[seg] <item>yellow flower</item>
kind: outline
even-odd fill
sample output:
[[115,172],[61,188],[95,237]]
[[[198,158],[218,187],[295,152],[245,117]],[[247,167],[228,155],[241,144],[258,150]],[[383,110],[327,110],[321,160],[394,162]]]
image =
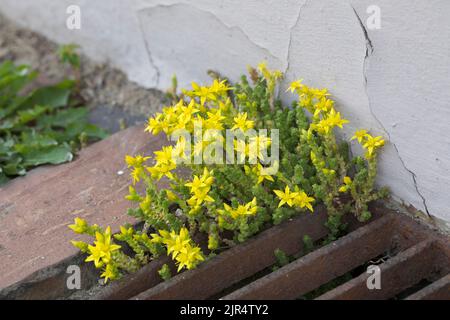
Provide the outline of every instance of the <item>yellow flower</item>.
[[334,105],[334,101],[331,100],[324,97],[325,98],[321,98],[314,106],[315,109],[314,116],[320,115],[318,114],[322,113],[326,113],[332,110]]
[[104,281],[105,285],[107,283],[108,279],[113,280],[117,278],[118,276],[118,272],[116,268],[111,264],[107,264],[105,268],[103,273],[100,275],[105,279]]
[[197,175],[194,175],[192,182],[186,183],[185,186],[189,187],[191,192],[192,193],[196,193],[201,191],[208,187],[207,186]]
[[278,206],[279,207],[287,203],[290,207],[297,206],[301,208],[306,208],[313,212],[313,208],[311,204],[315,199],[307,195],[304,191],[300,191],[296,185],[295,192],[291,192],[289,186],[286,186],[284,192],[280,190],[274,190],[274,192],[279,198],[281,200]]
[[198,207],[204,203],[202,202],[213,202],[215,201],[212,197],[208,195],[208,192],[209,190],[205,191],[199,191],[192,195],[191,198],[187,200],[188,205],[192,207]]
[[163,124],[161,121],[163,116],[161,113],[157,113],[154,117],[150,117],[148,120],[147,125],[145,129],[145,132],[149,132],[154,135],[156,135],[163,130]]
[[172,155],[173,159],[176,163],[182,160],[186,160],[190,154],[190,145],[184,136],[180,136],[176,144],[173,148]]
[[263,77],[267,80],[268,84],[269,91],[271,91],[271,87],[273,88],[275,84],[275,81],[282,78],[283,77],[283,73],[279,70],[275,70],[271,72],[267,67],[267,63],[264,61],[258,64],[258,70],[262,73]]
[[300,92],[300,89],[304,87],[306,85],[302,84],[302,81],[304,80],[300,79],[301,80],[292,81],[289,87],[286,91],[286,92],[289,91],[292,93],[296,92]]
[[189,187],[192,194],[207,192],[208,192],[210,188],[214,181],[214,177],[212,175],[213,171],[207,171],[209,170],[205,167],[201,176],[194,175],[192,182],[186,183],[185,186]]
[[197,104],[196,104],[195,100],[192,99],[187,106],[184,105],[183,100],[180,100],[181,105],[180,112],[181,110],[181,115],[188,116],[190,117],[191,116],[199,112],[199,109],[196,108]]
[[250,120],[246,120],[248,116],[246,112],[242,113],[239,113],[235,118],[234,116],[234,121],[235,125],[230,129],[233,130],[239,129],[243,132],[247,131],[248,129],[252,129],[254,126],[254,121]]
[[362,142],[364,138],[368,137],[369,135],[367,131],[367,130],[362,129],[357,131],[356,131],[354,135],[351,139],[352,140],[357,139],[360,144]]
[[69,228],[73,230],[76,233],[82,234],[83,233],[87,230],[88,226],[86,220],[76,217],[74,220],[75,223],[71,225],[69,225]]
[[201,249],[197,246],[192,246],[192,239],[190,238],[188,229],[183,226],[177,234],[174,230],[169,231],[163,230],[159,230],[159,234],[152,234],[152,242],[164,244],[166,246],[168,255],[172,255],[172,259],[175,259],[179,266],[178,271],[184,268],[191,269],[195,267],[198,263],[204,260],[203,254],[201,253]]
[[352,183],[352,179],[350,177],[346,176],[345,176],[343,180],[345,184],[349,185],[350,184]]
[[163,146],[162,150],[154,152],[156,161],[156,164],[152,167],[147,167],[147,169],[151,174],[152,178],[154,178],[158,180],[165,176],[170,179],[175,179],[171,171],[176,169],[176,163],[173,158],[175,156],[176,158],[176,152],[174,151],[172,146]]
[[[257,200],[255,196],[251,201],[244,205],[245,206],[239,205],[238,208],[236,210],[239,214],[240,215],[244,216],[245,215],[254,215],[256,214],[258,209],[257,204]],[[240,208],[243,207],[242,209]]]
[[244,205],[238,205],[238,206],[234,211],[233,209],[232,217],[235,219],[240,216],[246,216],[255,215],[257,212],[257,208],[258,210],[256,198],[255,196],[251,201]]
[[371,157],[376,149],[384,145],[385,142],[381,136],[374,137],[370,135],[367,135],[365,143],[363,145],[364,148],[367,149],[368,157]]
[[205,167],[201,176],[194,175],[192,182],[186,183],[185,186],[189,187],[192,195],[190,199],[186,203],[193,208],[190,213],[192,214],[198,211],[199,207],[205,202],[212,202],[216,201],[210,196],[207,194],[210,190],[211,186],[214,181],[214,177],[212,175],[213,171],[210,171]]
[[311,129],[315,130],[319,133],[322,134],[328,134],[332,128],[332,127],[328,119],[322,119],[316,124],[311,124]]
[[233,213],[233,209],[232,207],[225,203],[224,204],[224,209],[218,209],[217,211],[219,215],[224,215],[229,214],[231,217]]
[[176,194],[170,190],[165,190],[166,192],[167,198],[171,201],[176,201],[178,198]]
[[322,171],[325,175],[330,176],[334,175],[336,173],[335,170],[331,169],[324,168],[323,170],[322,168]]
[[90,245],[88,246],[88,250],[90,254],[86,259],[85,262],[94,261],[95,267],[98,268],[102,267],[104,263],[103,263],[102,259],[105,255],[105,252],[98,247]]
[[129,168],[132,167],[142,167],[142,165],[151,157],[146,157],[139,155],[133,157],[129,155],[126,155],[125,160]]
[[134,233],[134,229],[131,227],[127,228],[124,226],[120,226],[121,235],[127,237],[132,236]]
[[321,99],[325,98],[330,95],[328,92],[329,91],[325,88],[323,89],[311,88],[310,87],[309,92],[313,97],[317,99]]
[[151,157],[146,157],[139,155],[135,157],[129,156],[131,155],[126,155],[125,160],[129,168],[133,166],[133,169],[130,174],[133,180],[133,184],[134,184],[140,181],[140,179],[144,173],[143,166],[142,168],[143,164]]
[[330,95],[326,89],[311,88],[301,83],[301,79],[296,81],[292,82],[290,86],[287,91],[296,92],[299,96],[299,106],[305,108],[309,111],[316,117],[318,116],[320,112],[328,112],[332,109],[334,102],[326,97]]
[[265,171],[263,167],[259,162],[255,167],[254,165],[251,169],[249,166],[245,165],[244,167],[246,174],[250,174],[253,173],[257,178],[257,184],[261,184],[264,180],[268,180],[269,181],[274,182],[274,178],[270,175],[264,174]]
[[[160,234],[154,233],[152,234],[151,235],[152,239],[150,240],[152,243],[163,244],[164,239]],[[162,230],[158,231],[161,232],[161,231]]]
[[130,174],[132,178],[133,182],[133,184],[135,184],[140,181],[141,176],[144,174],[144,171],[142,167],[135,167],[131,172]]
[[132,185],[130,185],[129,188],[129,194],[125,196],[125,199],[131,201],[139,202],[142,201],[142,197],[140,196]]
[[180,101],[174,105],[168,107],[164,107],[162,113],[157,113],[153,118],[149,118],[145,131],[152,132],[150,133],[156,134],[162,131],[168,135],[172,134],[175,130],[182,129],[192,132],[193,128],[193,115],[200,111],[197,107],[198,105],[195,99],[191,99],[187,107],[184,100],[180,99]]
[[278,197],[281,201],[279,203],[278,207],[280,207],[285,204],[288,204],[291,208],[294,204],[295,203],[295,199],[298,195],[298,193],[296,192],[291,192],[289,186],[286,186],[284,192],[280,190],[274,190],[274,192]]
[[310,108],[313,103],[313,99],[310,95],[304,94],[303,93],[300,97],[299,101],[299,105],[304,108],[307,108],[310,112],[311,110],[311,108]]
[[224,80],[220,81],[216,79],[215,79],[210,87],[210,92],[214,93],[219,96],[221,96],[225,94],[228,91],[232,89],[226,85],[227,80]]
[[258,69],[263,75],[265,79],[269,79],[270,77],[270,73],[267,68],[267,63],[264,61],[258,64]]
[[185,246],[189,244],[191,240],[189,236],[189,231],[185,227],[181,228],[179,234],[177,234],[172,230],[170,233],[170,237],[166,237],[163,242],[167,247],[167,253],[168,255],[172,254],[172,258],[175,259],[181,252]]
[[344,185],[339,188],[339,192],[346,192],[351,188],[352,180],[350,177],[346,176],[345,176],[343,180],[344,184]]
[[245,216],[251,216],[256,214],[258,209],[256,197],[254,197],[251,201],[243,205],[239,204],[237,208],[235,209],[234,209],[230,206],[228,204],[224,203],[224,209],[219,209],[218,212],[221,216],[227,214],[233,218],[234,219]]
[[71,240],[72,245],[79,249],[80,251],[84,252],[88,252],[88,244],[82,241],[79,241]]
[[[201,140],[196,142],[193,147],[193,152],[194,156],[202,155],[207,146],[208,146],[212,143],[211,142],[206,140],[207,139],[203,139]],[[207,155],[203,155],[203,159],[205,159]]]
[[214,181],[214,177],[212,176],[213,172],[213,170],[209,171],[205,166],[202,174],[201,179],[207,186],[211,186]]
[[348,123],[349,121],[341,118],[340,112],[336,112],[334,108],[331,108],[331,110],[327,115],[326,117],[322,119],[316,124],[311,124],[311,128],[315,130],[317,130],[318,133],[323,134],[327,134],[336,126],[342,129],[344,124]]
[[234,147],[235,152],[236,150],[237,156],[237,161],[238,163],[242,163],[244,162],[246,157],[249,156],[250,152],[249,148],[249,144],[247,144],[245,140],[236,139],[233,141]]
[[222,116],[220,110],[219,110],[214,113],[210,112],[206,112],[208,117],[204,122],[204,129],[206,130],[210,129],[217,130],[223,130],[223,128],[222,121],[227,117]]
[[219,101],[219,110],[224,113],[228,113],[233,107],[233,105],[230,98],[227,98],[225,102]]
[[88,249],[91,255],[87,257],[86,262],[93,261],[96,267],[100,267],[104,264],[108,264],[111,259],[111,253],[121,248],[122,246],[111,243],[111,230],[109,226],[108,226],[104,233],[96,232],[95,237],[96,235],[96,241],[94,241],[94,246],[90,245],[89,244]]
[[[267,155],[267,150],[270,146],[272,142],[271,138],[267,137],[263,135],[257,135],[259,136],[252,137],[250,138],[249,145],[249,159],[254,159],[258,158],[262,160],[264,160],[266,155]],[[264,155],[263,151],[265,151]]]
[[344,119],[341,118],[340,112],[336,112],[334,108],[332,108],[327,117],[327,121],[329,122],[330,126],[334,127],[336,126],[342,129],[343,128],[343,124],[345,124],[349,122],[348,120]]
[[283,77],[283,72],[279,70],[274,70],[272,73],[273,76],[275,80],[282,79]]
[[207,100],[211,100],[214,101],[217,99],[214,91],[207,87],[201,86],[194,82],[192,82],[192,86],[193,90],[189,93],[193,96],[196,96],[200,98],[200,102],[202,106],[204,105]]
[[161,151],[155,151],[154,153],[156,157],[155,158],[158,163],[165,164],[169,164],[173,162],[172,158],[173,152],[173,147],[171,146],[163,146]]
[[316,200],[312,197],[310,197],[303,191],[299,191],[295,197],[294,200],[294,204],[299,207],[302,208],[306,208],[313,212],[313,206],[310,204]]
[[139,205],[139,206],[144,213],[145,213],[149,212],[151,204],[152,204],[152,200],[150,196],[150,195],[147,194],[142,200]]
[[177,256],[176,259],[179,265],[178,266],[178,272],[185,268],[189,270],[195,268],[200,262],[204,261],[204,257],[199,246],[191,246],[193,245],[189,244],[185,246],[184,246]]
[[171,171],[172,170],[176,168],[175,164],[170,165],[168,164],[158,164],[153,167],[148,167],[147,170],[149,171],[153,179],[159,180],[163,177],[165,176],[173,181],[174,177]]

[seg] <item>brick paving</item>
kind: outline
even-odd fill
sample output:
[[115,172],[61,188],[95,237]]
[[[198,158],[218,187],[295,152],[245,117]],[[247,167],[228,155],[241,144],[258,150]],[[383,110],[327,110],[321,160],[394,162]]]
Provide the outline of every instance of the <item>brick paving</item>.
[[84,237],[75,235],[67,227],[78,216],[87,219],[89,223],[96,223],[103,226],[111,225],[113,231],[117,231],[119,225],[128,222],[134,222],[133,218],[124,214],[131,203],[123,198],[127,194],[130,177],[124,159],[125,155],[141,153],[150,154],[164,143],[164,138],[153,136],[143,131],[142,126],[127,129],[82,150],[73,162],[57,166],[41,167],[31,171],[27,176],[16,179],[0,189],[0,289],[23,279],[38,270],[56,263],[78,252],[70,243],[70,239],[80,239]]

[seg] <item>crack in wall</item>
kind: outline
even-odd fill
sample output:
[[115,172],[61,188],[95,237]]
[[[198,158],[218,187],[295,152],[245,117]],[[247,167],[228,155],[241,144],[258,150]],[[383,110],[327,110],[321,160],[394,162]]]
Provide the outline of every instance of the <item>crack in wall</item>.
[[139,14],[143,11],[145,10],[145,8],[136,11],[136,15],[139,29],[140,29],[140,33],[142,37],[144,44],[145,49],[147,53],[148,59],[150,64],[154,69],[156,74],[155,75],[155,87],[158,87],[160,80],[161,74],[159,69],[156,65],[153,58],[148,42],[146,38],[143,26],[142,21]]
[[[236,30],[243,35],[246,40],[258,48],[262,51],[268,56],[281,63],[281,60],[276,56],[267,48],[253,41],[250,37],[240,26],[234,25],[228,25],[216,15],[213,11],[209,11],[189,3],[174,3],[172,4],[161,4],[151,5],[138,9],[137,13],[158,8],[168,8],[180,6],[190,7],[195,9],[212,17],[216,21],[227,29],[232,30]],[[144,27],[143,29],[142,21],[140,20],[138,15],[140,29],[145,41],[148,54],[152,64],[156,68],[150,53],[151,53],[149,48],[148,43],[145,38]],[[159,79],[159,70],[157,70],[158,74]]]
[[212,19],[214,19],[221,24],[226,28],[230,30],[234,29],[238,31],[251,43],[263,51],[268,55],[277,60],[281,62],[279,58],[267,48],[253,41],[247,33],[240,26],[236,25],[229,25],[227,24],[222,20],[212,11],[206,10],[190,4],[174,4],[171,6],[180,5],[187,5],[192,7],[200,11],[208,14],[214,18]]
[[371,40],[368,34],[368,32],[361,18],[354,7],[350,3],[350,7],[351,7],[358,21],[364,35],[366,44],[366,50],[363,65],[363,69],[364,85],[368,102],[369,111],[374,119],[375,119],[389,139],[389,141],[394,148],[400,161],[405,170],[410,173],[414,184],[414,187],[418,195],[421,199],[425,210],[428,216],[431,217],[431,215],[428,209],[425,198],[420,191],[417,181],[417,177],[415,173],[407,167],[404,161],[400,155],[399,151],[395,143],[391,139],[390,134],[383,124],[378,118],[373,111],[371,106],[369,93],[367,85],[368,81],[367,76],[367,61],[372,55],[375,49]]
[[292,45],[293,33],[294,28],[297,26],[300,21],[300,19],[303,7],[305,7],[308,2],[308,0],[305,0],[304,3],[299,6],[297,17],[294,23],[289,29],[289,39],[287,51],[286,60],[286,67],[284,73],[284,75],[286,75],[289,69],[290,65],[290,54]]

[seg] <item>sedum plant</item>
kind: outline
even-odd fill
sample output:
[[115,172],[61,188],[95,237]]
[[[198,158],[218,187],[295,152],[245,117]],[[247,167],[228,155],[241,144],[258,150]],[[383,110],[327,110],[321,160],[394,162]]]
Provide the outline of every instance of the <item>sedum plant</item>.
[[[357,131],[352,139],[357,140],[365,151],[364,155],[350,158],[348,142],[337,140],[336,134],[347,122],[336,109],[327,90],[308,87],[300,81],[293,82],[288,89],[299,97],[289,108],[283,104],[276,94],[283,76],[280,71],[270,71],[263,62],[257,69],[249,68],[250,79],[245,76],[232,86],[227,80],[216,77],[210,86],[202,86],[192,82],[192,89],[177,93],[176,87],[169,90],[173,103],[149,119],[146,129],[151,135],[164,134],[173,141],[151,155],[128,155],[125,160],[131,171],[131,181],[126,199],[137,204],[127,213],[144,222],[144,228],[122,227],[120,233],[111,237],[109,227],[105,231],[97,226],[89,226],[86,221],[78,218],[70,228],[77,233],[86,234],[96,239],[93,245],[78,241],[73,244],[89,255],[86,261],[93,261],[97,267],[102,269],[105,280],[118,278],[125,273],[131,272],[160,255],[167,255],[172,258],[179,272],[185,269],[192,269],[212,256],[247,239],[270,226],[307,212],[313,213],[315,205],[324,204],[328,212],[329,240],[333,240],[346,231],[341,217],[351,213],[363,222],[370,218],[369,203],[386,195],[386,189],[374,190],[377,167],[377,154],[384,141],[381,137],[374,137],[364,130]],[[275,131],[276,135],[250,135],[249,132]],[[164,278],[170,278],[170,268],[166,266],[159,273]],[[161,188],[157,185],[160,180],[169,181],[169,188]],[[137,192],[136,184],[144,185],[144,192]],[[222,159],[231,149],[232,159]]]

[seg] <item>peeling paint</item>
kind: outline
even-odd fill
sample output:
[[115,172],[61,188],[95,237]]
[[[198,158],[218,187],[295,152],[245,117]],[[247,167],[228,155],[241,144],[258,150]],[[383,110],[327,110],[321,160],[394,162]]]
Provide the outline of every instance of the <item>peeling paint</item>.
[[368,32],[356,10],[353,6],[350,5],[356,17],[363,32],[366,42],[366,51],[364,59],[363,68],[363,74],[365,82],[365,89],[368,100],[368,105],[372,116],[379,124],[385,133],[389,140],[389,142],[394,148],[405,170],[411,174],[417,194],[421,199],[425,210],[429,217],[431,215],[427,206],[425,197],[421,193],[418,186],[417,181],[416,174],[406,166],[405,162],[402,158],[396,145],[392,140],[389,132],[384,125],[374,113],[371,107],[370,97],[367,86],[368,80],[367,76],[368,62],[375,49],[369,36]]
[[[277,67],[282,65],[281,60],[276,57],[266,48],[259,45],[250,39],[241,27],[227,25],[213,13],[188,4],[165,4],[139,9],[139,17],[143,27],[143,35],[151,53],[152,61],[161,75],[159,82],[159,86],[170,86],[170,76],[176,71],[180,86],[189,86],[191,81],[207,81],[206,74],[207,69],[215,70],[235,80],[241,71],[235,70],[225,70],[224,63],[234,57],[236,65],[242,65],[241,70],[245,70],[246,66],[264,60]],[[191,41],[184,41],[187,37]]]
[[289,40],[287,53],[286,58],[286,65],[285,69],[284,74],[287,74],[290,64],[290,60],[289,58],[291,53],[292,39],[292,34],[294,29],[298,24],[299,23],[303,7],[307,5],[308,1],[309,0],[306,0],[302,3],[304,4],[299,5],[297,16],[295,22],[289,29]]

